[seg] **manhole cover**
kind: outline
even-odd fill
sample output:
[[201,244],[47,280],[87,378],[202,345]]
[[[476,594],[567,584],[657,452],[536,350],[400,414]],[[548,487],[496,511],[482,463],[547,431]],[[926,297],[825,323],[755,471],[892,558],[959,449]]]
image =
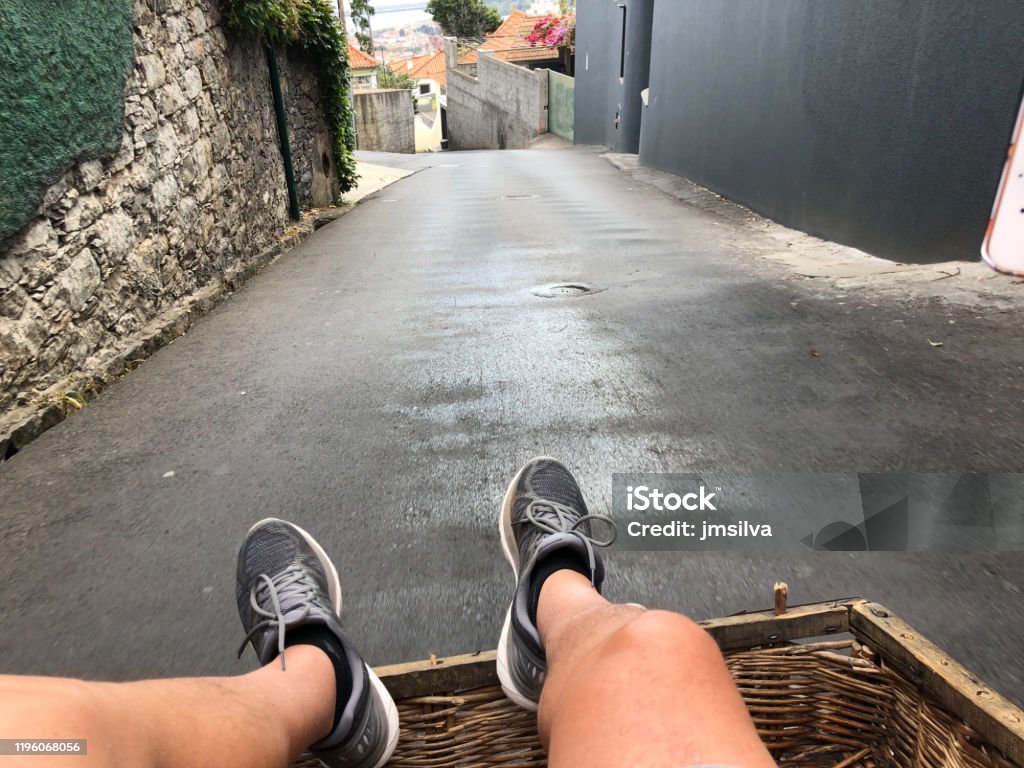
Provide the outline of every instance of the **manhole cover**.
[[537,296],[544,298],[561,298],[587,295],[599,292],[603,290],[592,285],[584,283],[559,283],[535,287],[532,292]]
[[535,199],[539,196],[535,194],[514,194],[512,195],[503,195],[498,199],[507,200],[520,200]]

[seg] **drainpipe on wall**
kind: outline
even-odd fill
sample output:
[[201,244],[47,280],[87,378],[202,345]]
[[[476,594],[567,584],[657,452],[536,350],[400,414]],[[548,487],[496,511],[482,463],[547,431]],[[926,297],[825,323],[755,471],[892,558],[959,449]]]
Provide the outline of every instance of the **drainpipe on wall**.
[[280,75],[276,53],[272,44],[266,43],[265,48],[274,103],[289,201],[289,213],[291,220],[300,220],[300,212],[289,141],[287,121],[280,81]]

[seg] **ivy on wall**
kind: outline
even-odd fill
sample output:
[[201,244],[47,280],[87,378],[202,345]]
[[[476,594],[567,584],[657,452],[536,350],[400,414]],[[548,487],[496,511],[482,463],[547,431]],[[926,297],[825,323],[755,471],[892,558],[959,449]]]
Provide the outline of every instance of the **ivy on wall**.
[[221,0],[227,25],[238,30],[255,32],[272,43],[295,44],[309,51],[316,61],[323,99],[326,121],[331,132],[337,172],[342,192],[352,189],[358,178],[354,156],[355,132],[352,108],[349,98],[349,73],[347,47],[344,33],[328,0]]
[[16,233],[37,207],[44,191],[77,161],[113,155],[118,150],[122,139],[124,81],[133,61],[132,0],[3,0],[0,4],[0,132],[0,244]]

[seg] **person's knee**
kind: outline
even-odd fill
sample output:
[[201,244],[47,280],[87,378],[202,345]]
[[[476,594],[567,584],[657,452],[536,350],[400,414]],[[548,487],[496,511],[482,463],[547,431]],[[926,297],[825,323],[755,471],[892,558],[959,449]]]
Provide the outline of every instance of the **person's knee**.
[[675,656],[685,655],[696,660],[720,658],[721,654],[713,638],[696,623],[683,615],[669,611],[654,610],[644,612],[617,632],[613,639],[614,651],[630,654],[648,654],[669,653]]

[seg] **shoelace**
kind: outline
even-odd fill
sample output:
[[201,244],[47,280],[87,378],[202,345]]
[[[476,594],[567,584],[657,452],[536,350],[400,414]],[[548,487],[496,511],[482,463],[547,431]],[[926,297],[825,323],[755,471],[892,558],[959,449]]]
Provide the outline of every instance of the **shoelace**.
[[[249,630],[238,651],[239,659],[246,647],[256,633],[275,623],[278,627],[277,643],[283,671],[285,667],[285,638],[286,624],[281,605],[293,599],[303,608],[303,613],[293,619],[293,622],[306,618],[311,608],[311,603],[318,590],[317,586],[309,581],[308,575],[300,565],[292,565],[272,579],[264,574],[260,574],[251,589],[250,596],[251,606],[255,614],[265,617],[263,621],[256,624]],[[268,597],[272,608],[269,612],[260,605],[266,602]]]
[[[577,517],[578,511],[569,506],[546,500],[536,499],[529,503],[522,518],[518,522],[519,526],[528,522],[542,531],[549,533],[569,533],[580,539],[586,548],[592,584],[596,567],[595,547],[605,548],[611,546],[617,538],[617,527],[609,516],[590,513]],[[583,532],[579,527],[584,523],[593,520],[600,521],[608,525],[611,531],[611,537],[606,541],[601,541]]]

